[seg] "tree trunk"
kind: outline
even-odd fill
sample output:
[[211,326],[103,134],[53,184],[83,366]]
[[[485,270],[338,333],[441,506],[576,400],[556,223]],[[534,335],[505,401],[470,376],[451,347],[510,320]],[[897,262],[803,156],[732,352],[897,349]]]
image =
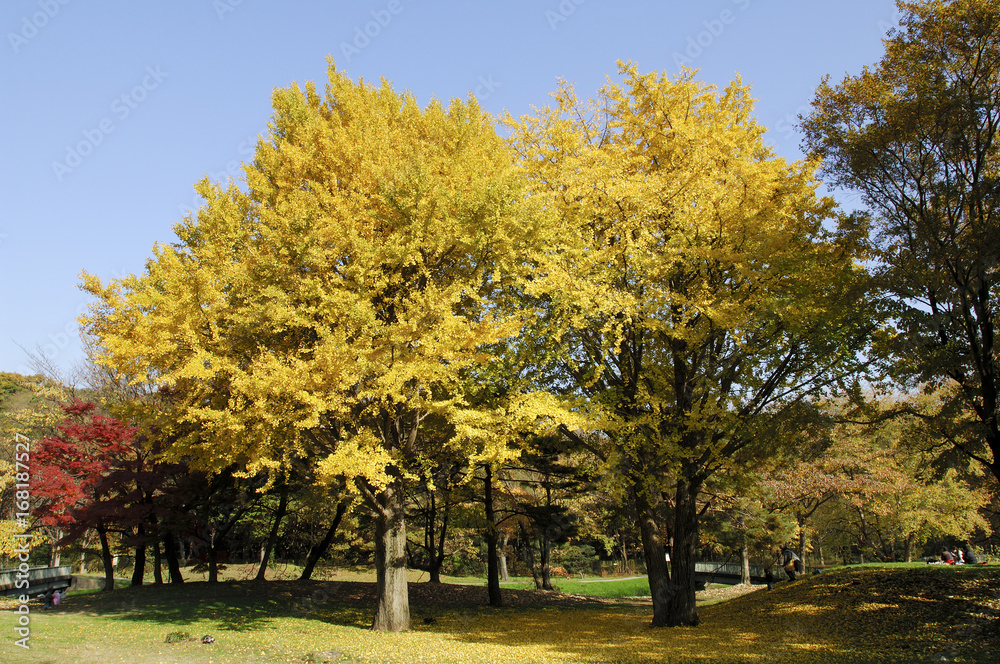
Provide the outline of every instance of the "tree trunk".
[[507,556],[505,552],[509,541],[509,534],[504,532],[500,546],[499,560],[500,566],[500,580],[504,582],[509,581],[509,576],[507,560]]
[[445,558],[445,547],[449,523],[451,503],[450,500],[446,500],[442,517],[441,531],[438,538],[437,547],[433,553],[431,561],[430,578],[431,582],[440,583],[440,571]]
[[913,562],[913,534],[908,534],[905,540],[905,562],[909,563]]
[[551,572],[550,561],[551,545],[547,528],[538,536],[540,555],[540,569],[542,585],[542,589],[552,591],[553,587],[551,583]]
[[535,564],[534,555],[534,547],[529,536],[528,532],[523,523],[518,525],[521,533],[520,539],[523,544],[525,563],[531,573],[536,589],[542,589],[542,582]]
[[750,563],[749,556],[749,550],[745,540],[740,549],[741,565],[741,585],[747,586],[751,585]]
[[377,606],[372,625],[372,630],[396,632],[410,629],[411,625],[408,598],[406,556],[406,537],[404,513],[405,507],[401,482],[397,479],[376,494],[377,505],[375,531],[375,559],[377,578]]
[[102,527],[97,528],[102,550],[102,559],[105,577],[103,591],[110,592],[114,590],[114,564],[107,536],[107,531]]
[[164,550],[166,557],[169,576],[171,584],[178,584],[183,583],[183,577],[180,570],[176,539],[171,532],[165,531],[163,535]]
[[643,487],[634,485],[631,492],[639,523],[644,557],[653,606],[652,627],[662,627],[669,624],[671,594],[674,592],[670,582],[670,570],[666,561],[667,547],[661,522],[660,507],[661,500],[656,492],[652,498]]
[[143,585],[146,557],[146,543],[144,540],[145,532],[140,523],[137,527],[137,536],[139,540],[135,548],[135,553],[131,583],[132,586],[139,586]]
[[152,543],[154,558],[154,583],[157,585],[163,585],[162,568],[161,570],[162,562],[162,558],[161,554],[160,543],[158,539],[154,539]]
[[682,479],[677,482],[674,530],[674,545],[672,549],[672,590],[667,624],[671,626],[696,626],[699,621],[696,609],[695,586],[695,552],[697,544],[697,531],[698,519],[696,499],[699,487],[688,480]]
[[798,553],[801,563],[803,573],[807,563],[806,540],[806,536],[804,524],[800,523],[799,527],[798,546],[799,550]]
[[207,579],[209,583],[218,583],[218,565],[216,557],[217,555],[215,545],[213,543],[208,552],[208,564],[209,568],[208,579]]
[[80,563],[79,567],[81,575],[87,575],[86,558],[86,551],[81,551],[80,558]]
[[428,489],[429,495],[429,502],[425,524],[425,533],[424,544],[429,557],[428,561],[427,570],[429,574],[429,583],[440,584],[440,565],[438,561],[435,533],[435,529],[437,518],[437,504],[436,497],[433,490]]
[[266,571],[271,553],[276,545],[281,522],[286,514],[288,502],[289,491],[288,484],[286,483],[281,486],[279,502],[272,526],[263,550],[259,567],[254,580],[261,581],[266,581]]
[[320,543],[312,547],[309,552],[306,564],[300,577],[300,580],[309,580],[315,567],[318,562],[326,552],[332,542],[336,532],[349,504],[349,500],[342,500],[338,505],[334,518],[323,539]]
[[487,463],[485,467],[484,488],[486,527],[488,574],[488,589],[489,605],[493,607],[499,607],[503,605],[501,592],[500,590],[498,544],[499,534],[496,525],[496,519],[493,496],[493,473],[491,465]]

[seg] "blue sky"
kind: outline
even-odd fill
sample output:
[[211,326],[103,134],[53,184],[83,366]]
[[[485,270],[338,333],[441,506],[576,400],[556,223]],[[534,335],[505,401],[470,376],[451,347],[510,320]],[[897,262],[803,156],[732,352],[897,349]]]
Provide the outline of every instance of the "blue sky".
[[476,95],[489,112],[520,115],[546,104],[560,77],[574,83],[580,96],[588,96],[617,71],[616,60],[634,60],[642,71],[677,72],[681,61],[700,70],[700,79],[723,87],[738,72],[753,87],[759,121],[770,129],[766,138],[783,157],[800,158],[795,123],[825,73],[837,80],[880,58],[884,33],[899,20],[893,0],[843,0],[837,3],[796,0],[708,0],[701,2],[634,0],[373,0],[347,1],[183,0],[163,1],[5,0],[0,7],[0,87],[4,137],[0,173],[0,371],[30,372],[24,349],[43,352],[68,375],[82,358],[75,320],[89,300],[77,287],[82,269],[106,280],[142,270],[154,242],[173,240],[172,226],[197,204],[192,184],[206,174],[216,179],[239,175],[239,162],[250,159],[257,135],[266,132],[272,90],[294,82],[324,81],[328,54],[353,78],[389,79],[398,90],[410,90],[421,101]]

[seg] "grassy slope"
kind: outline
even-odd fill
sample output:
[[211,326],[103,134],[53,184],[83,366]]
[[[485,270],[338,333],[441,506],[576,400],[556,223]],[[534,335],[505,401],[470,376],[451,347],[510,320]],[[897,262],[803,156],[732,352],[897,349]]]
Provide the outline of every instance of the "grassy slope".
[[[246,583],[129,589],[108,595],[73,597],[55,613],[32,612],[32,651],[13,647],[12,614],[7,610],[0,621],[0,662],[126,662],[136,664],[159,662],[301,662],[316,661],[399,662],[648,662],[914,662],[929,661],[992,662],[1000,660],[1000,568],[927,568],[842,570],[755,592],[728,602],[701,609],[702,625],[697,628],[649,630],[649,606],[620,602],[576,608],[513,608],[497,610],[461,602],[429,606],[413,605],[415,630],[401,634],[374,634],[364,628],[371,615],[370,606],[353,602],[341,592],[349,584]],[[213,634],[217,643],[205,646],[193,641],[165,644],[168,633]],[[434,616],[431,625],[421,619]]]

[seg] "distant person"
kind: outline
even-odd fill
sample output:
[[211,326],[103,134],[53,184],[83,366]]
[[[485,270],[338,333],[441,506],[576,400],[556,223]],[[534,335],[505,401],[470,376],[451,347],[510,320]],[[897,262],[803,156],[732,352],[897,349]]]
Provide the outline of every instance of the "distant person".
[[43,595],[43,609],[46,610],[50,609],[53,605],[53,589],[48,589]]
[[964,552],[964,559],[966,563],[974,565],[979,563],[978,558],[972,549],[970,545],[966,545]]
[[801,561],[795,552],[786,545],[782,550],[782,564],[790,581],[794,581],[796,578],[796,572],[801,570]]
[[955,557],[947,548],[943,548],[940,556],[940,560],[942,563],[951,565],[955,564]]
[[955,560],[955,564],[961,565],[966,563],[965,562],[962,550],[960,547],[956,547],[953,553]]
[[52,597],[52,607],[58,606],[62,598],[62,593],[58,590],[54,590]]
[[773,590],[774,579],[774,575],[770,567],[765,568],[765,574],[764,579],[767,586],[768,590]]

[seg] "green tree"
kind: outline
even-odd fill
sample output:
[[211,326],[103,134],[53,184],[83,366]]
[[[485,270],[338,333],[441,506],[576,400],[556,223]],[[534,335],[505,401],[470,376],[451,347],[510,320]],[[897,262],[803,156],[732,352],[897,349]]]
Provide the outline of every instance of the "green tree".
[[1000,375],[997,364],[997,317],[1000,310],[1000,196],[1000,143],[1000,4],[995,0],[937,0],[897,3],[903,14],[900,28],[888,36],[885,55],[878,63],[834,85],[827,78],[817,90],[812,112],[802,122],[807,148],[823,160],[823,172],[837,185],[860,193],[877,223],[876,271],[882,287],[894,301],[894,323],[885,336],[885,349],[894,355],[896,376],[935,387],[946,382],[955,384],[953,412],[971,409],[976,418],[968,421],[968,431],[952,440],[956,447],[1000,478]]

